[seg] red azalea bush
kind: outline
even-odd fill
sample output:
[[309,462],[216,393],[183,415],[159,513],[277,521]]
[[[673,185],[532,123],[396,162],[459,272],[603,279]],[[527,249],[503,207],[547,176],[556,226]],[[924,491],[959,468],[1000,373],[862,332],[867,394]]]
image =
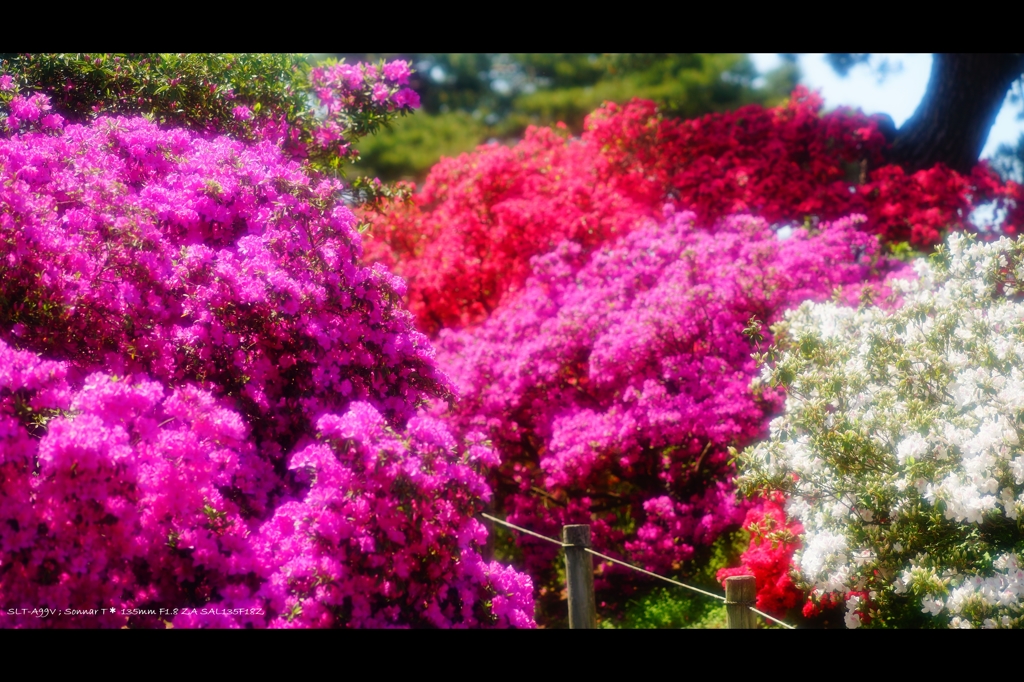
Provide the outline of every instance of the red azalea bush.
[[[337,200],[337,181],[313,181],[278,146],[162,129],[142,119],[102,118],[91,124],[65,126],[48,114],[45,96],[12,101],[7,125],[20,132],[0,140],[0,604],[8,626],[205,625],[228,626],[532,626],[532,587],[527,577],[480,558],[485,529],[472,517],[490,497],[479,468],[493,463],[493,453],[473,434],[456,441],[440,423],[416,412],[427,398],[451,398],[449,381],[435,366],[432,347],[400,304],[404,283],[381,266],[362,267],[355,216]],[[66,614],[65,609],[96,610],[91,620]],[[59,613],[44,620],[31,610],[46,608]]]
[[[736,501],[727,447],[750,442],[766,433],[768,418],[782,405],[779,392],[750,384],[758,372],[752,340],[744,333],[751,318],[774,324],[786,309],[808,299],[822,300],[842,286],[848,299],[856,300],[866,282],[873,282],[878,296],[887,293],[883,279],[903,266],[880,255],[878,239],[860,230],[861,217],[824,224],[819,232],[800,229],[781,241],[762,219],[743,216],[726,219],[711,230],[700,228],[694,213],[685,212],[645,226],[588,255],[582,246],[571,241],[532,261],[533,273],[520,292],[478,327],[439,335],[439,363],[451,373],[464,397],[450,419],[456,432],[486,431],[502,457],[495,478],[500,501],[511,522],[556,537],[564,523],[590,523],[596,549],[622,556],[655,572],[677,572],[726,530],[738,527],[748,509]],[[555,548],[526,536],[517,538],[531,576],[554,588]],[[636,575],[608,565],[597,582],[606,599],[614,599],[615,587],[627,588]]]
[[455,159],[442,159],[432,170],[421,193],[415,194],[412,203],[396,205],[383,215],[366,214],[371,226],[365,245],[367,262],[383,262],[409,280],[408,303],[421,329],[433,333],[442,328],[479,322],[495,309],[508,288],[521,283],[530,272],[530,258],[547,252],[564,239],[572,239],[589,251],[613,237],[629,232],[640,220],[656,217],[662,203],[660,187],[624,187],[622,179],[589,144],[573,142],[560,130],[530,128],[522,141],[512,148],[495,145]]
[[[725,578],[741,575],[751,575],[755,577],[757,591],[756,608],[780,618],[803,601],[804,593],[794,585],[791,574],[793,554],[801,546],[798,537],[804,530],[801,524],[788,518],[785,512],[783,499],[760,500],[748,511],[742,527],[751,534],[750,546],[740,555],[740,567],[721,569],[716,576],[725,588]],[[809,615],[805,608],[804,615]]]
[[733,213],[754,213],[770,223],[803,223],[807,217],[828,221],[856,212],[868,217],[863,229],[891,242],[908,241],[921,248],[936,244],[945,229],[972,229],[971,211],[991,199],[1011,209],[1002,229],[1012,235],[1024,222],[1024,194],[1017,183],[1003,183],[983,164],[966,177],[941,166],[911,174],[883,160],[886,144],[875,119],[847,109],[821,114],[822,99],[799,87],[787,103],[771,110],[755,105],[684,122],[662,118],[652,102],[636,101],[622,107],[609,103],[588,117],[583,135],[574,140],[557,130],[532,128],[515,147],[490,146],[437,164],[410,205],[395,205],[386,215],[367,218],[374,224],[365,257],[386,263],[409,281],[409,305],[423,331],[479,323],[512,291],[517,290],[529,274],[529,258],[548,252],[565,239],[577,242],[586,253],[658,216],[664,203],[696,212],[699,224],[708,226]]

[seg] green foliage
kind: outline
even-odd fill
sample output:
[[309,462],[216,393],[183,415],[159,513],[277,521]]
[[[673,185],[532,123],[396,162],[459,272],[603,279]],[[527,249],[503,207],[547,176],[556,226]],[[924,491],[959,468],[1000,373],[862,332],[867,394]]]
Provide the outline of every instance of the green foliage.
[[758,103],[775,104],[787,95],[796,83],[796,71],[789,68],[789,82],[775,84],[776,92],[754,89],[753,84],[757,74],[749,60],[741,54],[625,54],[621,55],[607,55],[595,63],[606,67],[602,70],[590,69],[597,77],[590,82],[538,90],[531,94],[524,93],[516,99],[512,114],[504,129],[515,134],[529,124],[549,125],[561,120],[574,132],[582,131],[584,117],[607,100],[622,103],[634,98],[650,99],[659,103],[666,114],[683,118],[693,118],[710,112],[736,108],[745,104]]
[[[599,608],[600,627],[604,629],[722,629],[726,627],[726,610],[723,602],[680,587],[669,587],[659,583],[646,592],[628,601],[620,614],[603,618]],[[749,546],[749,533],[741,530],[721,535],[711,547],[705,549],[695,560],[696,571],[679,578],[681,582],[717,594],[723,594],[722,586],[715,577],[717,572],[723,568],[737,563],[739,555]]]
[[910,263],[914,260],[925,255],[923,252],[916,250],[909,242],[904,241],[900,242],[894,242],[889,244],[889,251],[892,256],[901,262]]
[[722,602],[694,593],[688,592],[682,588],[662,588],[658,587],[643,597],[629,601],[620,621],[605,620],[600,623],[603,629],[724,629],[726,625],[726,609]]
[[250,131],[248,123],[234,118],[231,110],[240,104],[249,104],[258,113],[259,108],[271,106],[299,122],[309,114],[304,89],[310,66],[303,57],[283,54],[60,53],[56,54],[0,54],[3,70],[12,75],[19,89],[43,92],[50,96],[54,109],[68,120],[81,122],[101,113],[114,113],[128,116],[143,115],[163,124],[201,130],[215,127],[226,132],[244,135]]
[[440,157],[455,157],[476,147],[486,136],[487,128],[470,114],[463,111],[452,111],[443,114],[431,115],[418,115],[397,120],[380,133],[366,138],[358,144],[360,158],[354,167],[354,171],[367,176],[392,179],[424,176]]

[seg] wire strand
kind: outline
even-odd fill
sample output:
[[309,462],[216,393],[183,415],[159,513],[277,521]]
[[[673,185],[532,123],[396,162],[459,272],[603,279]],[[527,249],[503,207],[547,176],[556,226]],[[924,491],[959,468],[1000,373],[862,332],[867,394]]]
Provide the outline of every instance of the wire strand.
[[654,573],[619,560],[595,551],[589,548],[584,548],[588,552],[604,559],[667,582],[705,595],[722,601],[726,601],[725,597],[694,587]]
[[573,546],[562,542],[542,535],[521,527],[515,525],[482,512],[479,515],[492,521],[515,529],[532,536],[563,547],[568,547]]
[[750,610],[768,620],[778,624],[788,629],[796,629],[795,626],[788,624],[765,613],[753,607],[749,606],[748,607]]
[[[683,588],[726,602],[726,597],[703,590],[646,570],[588,548],[583,548],[586,552],[603,559]],[[572,547],[573,545],[550,538],[482,512],[481,516],[496,523],[509,527],[537,538],[564,547]],[[770,621],[789,629],[795,629],[795,627],[780,620],[751,606],[746,606],[753,612]]]

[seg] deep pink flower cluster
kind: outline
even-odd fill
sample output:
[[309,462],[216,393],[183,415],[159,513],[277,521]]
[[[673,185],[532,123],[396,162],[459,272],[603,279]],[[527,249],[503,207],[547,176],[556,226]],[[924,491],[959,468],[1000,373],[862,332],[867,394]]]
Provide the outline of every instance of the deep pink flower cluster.
[[296,439],[321,412],[368,399],[395,424],[408,418],[424,395],[449,395],[445,378],[434,368],[429,342],[412,328],[410,316],[398,305],[405,285],[381,267],[356,266],[360,243],[352,213],[335,199],[336,181],[313,182],[269,143],[250,146],[223,137],[205,141],[180,130],[163,131],[141,119],[104,119],[91,126],[70,126],[59,136],[32,135],[0,141],[0,210],[3,322],[16,330],[20,346],[72,361],[75,367],[106,370],[121,375],[144,372],[169,385],[195,380],[236,399],[263,437]]
[[[780,407],[781,395],[774,390],[750,388],[758,369],[751,355],[755,348],[744,332],[752,316],[771,325],[785,310],[807,299],[827,299],[838,286],[854,301],[865,282],[875,282],[880,296],[886,293],[882,278],[900,265],[880,255],[877,238],[857,229],[862,217],[841,219],[813,234],[799,228],[787,239],[779,239],[762,219],[743,216],[725,219],[712,230],[699,229],[691,212],[670,214],[662,224],[644,226],[588,257],[577,243],[565,242],[552,253],[532,259],[533,272],[521,292],[476,329],[440,333],[438,362],[454,377],[464,398],[452,417],[455,431],[485,429],[502,456],[497,475],[499,495],[511,521],[552,536],[566,523],[591,523],[596,546],[657,571],[676,571],[727,528],[737,528],[747,510],[736,502],[726,447],[745,444],[766,433],[767,417]],[[521,541],[531,575],[550,581],[555,550],[525,537]],[[607,565],[603,576],[614,577],[617,569]]]
[[402,61],[387,62],[381,67],[363,63],[351,64],[341,63],[313,68],[310,74],[310,82],[319,100],[319,105],[326,110],[326,119],[313,135],[317,142],[323,149],[342,139],[345,132],[345,118],[339,114],[354,110],[374,108],[384,111],[420,108],[419,95],[407,85],[411,71],[408,62]]
[[162,129],[144,120],[101,118],[94,123],[0,138],[0,571],[1,608],[113,609],[91,621],[13,617],[0,626],[122,626],[124,609],[168,609],[161,619],[132,615],[131,624],[243,626],[413,626],[532,625],[532,587],[527,577],[482,560],[478,552],[487,534],[473,517],[490,495],[478,468],[495,457],[476,436],[456,442],[440,423],[416,413],[426,398],[451,399],[448,379],[435,368],[432,348],[400,304],[405,284],[381,266],[362,268],[354,215],[337,200],[337,181],[312,182],[278,147]]
[[310,82],[320,101],[320,105],[326,108],[329,118],[369,102],[387,109],[416,108],[420,106],[419,94],[407,86],[412,71],[408,61],[397,60],[377,65],[365,63],[348,64],[343,62],[313,68],[310,73]]
[[48,113],[51,109],[49,99],[44,95],[36,94],[29,97],[19,96],[14,96],[9,103],[10,112],[5,121],[6,127],[10,130],[16,131],[24,127],[33,127],[44,130],[58,130],[63,126],[64,120],[60,115]]

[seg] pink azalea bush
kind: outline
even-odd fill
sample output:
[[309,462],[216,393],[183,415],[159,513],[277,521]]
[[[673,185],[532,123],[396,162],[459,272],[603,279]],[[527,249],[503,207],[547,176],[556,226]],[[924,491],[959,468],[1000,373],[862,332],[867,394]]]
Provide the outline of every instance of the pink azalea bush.
[[[437,421],[417,411],[428,398],[451,399],[451,383],[435,366],[432,347],[400,304],[405,284],[381,266],[361,267],[355,216],[338,201],[338,181],[312,179],[270,140],[254,144],[159,127],[143,119],[101,118],[85,126],[48,120],[47,99],[36,96],[9,106],[8,127],[19,132],[0,140],[0,607],[3,626],[219,626],[532,626],[532,585],[526,576],[480,558],[486,532],[473,516],[491,496],[481,472],[495,457],[477,433],[456,439]],[[38,618],[31,611],[97,610],[94,615]]]
[[[464,397],[450,419],[456,432],[486,431],[502,458],[496,477],[500,501],[511,521],[552,537],[566,523],[591,523],[596,547],[659,572],[677,572],[726,530],[739,527],[750,505],[736,500],[727,448],[764,436],[769,417],[783,404],[780,392],[751,384],[759,369],[751,354],[757,349],[745,332],[752,317],[769,325],[802,300],[825,300],[839,287],[845,300],[858,300],[870,282],[878,297],[888,294],[884,279],[902,266],[881,255],[877,239],[858,228],[861,216],[823,224],[820,231],[797,230],[783,240],[761,219],[747,216],[730,217],[708,231],[697,224],[694,213],[669,211],[662,224],[650,224],[587,256],[579,243],[563,242],[554,252],[532,259],[532,272],[519,296],[496,310],[479,328],[441,333],[439,363],[451,374]],[[530,574],[554,589],[555,548],[526,537],[518,538]],[[598,585],[608,599],[636,577],[608,564],[601,569]]]

